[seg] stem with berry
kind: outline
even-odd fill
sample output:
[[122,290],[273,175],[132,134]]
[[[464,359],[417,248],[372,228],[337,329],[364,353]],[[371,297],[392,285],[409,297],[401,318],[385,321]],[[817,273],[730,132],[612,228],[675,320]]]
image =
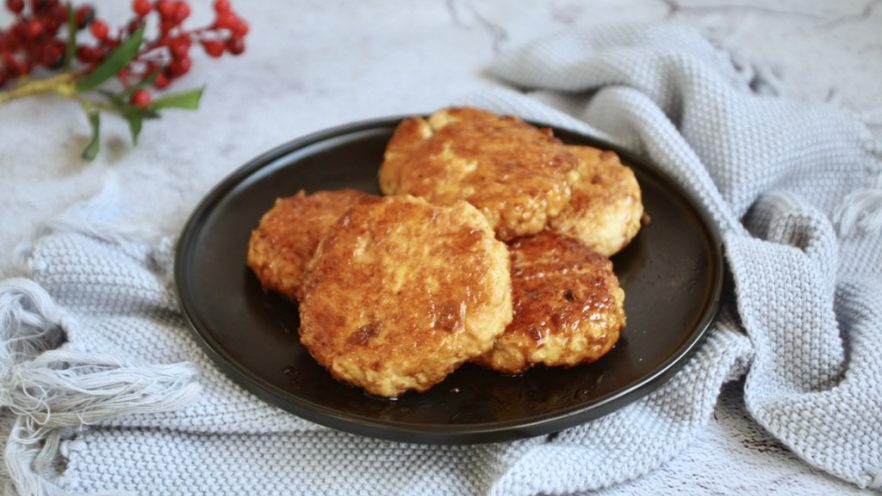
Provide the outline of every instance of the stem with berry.
[[[88,5],[77,7],[54,0],[6,0],[6,8],[16,16],[13,24],[0,32],[0,88],[8,82],[15,82],[12,88],[0,92],[0,104],[16,99],[48,93],[76,100],[85,112],[92,130],[92,138],[82,154],[84,159],[93,160],[99,149],[100,112],[118,114],[128,122],[133,140],[136,144],[144,120],[158,118],[160,109],[174,108],[197,110],[203,89],[167,94],[155,99],[149,88],[164,90],[189,71],[192,65],[190,48],[198,43],[209,57],[216,58],[226,53],[237,55],[243,53],[248,26],[232,9],[228,0],[214,0],[215,20],[207,26],[187,30],[182,25],[190,14],[190,5],[184,1],[160,0],[152,3],[147,0],[135,0],[132,5],[135,16],[122,28],[114,31],[104,20],[96,18],[94,9]],[[145,26],[152,13],[158,18],[158,31],[153,39],[145,39]],[[92,43],[79,41],[78,37],[88,27]],[[67,38],[58,37],[63,26]],[[43,77],[31,79],[35,73]]]

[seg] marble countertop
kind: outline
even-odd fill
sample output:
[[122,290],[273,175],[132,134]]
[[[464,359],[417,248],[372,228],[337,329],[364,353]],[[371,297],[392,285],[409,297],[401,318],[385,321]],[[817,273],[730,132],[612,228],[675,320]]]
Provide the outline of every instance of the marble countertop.
[[[134,226],[169,232],[178,231],[194,205],[218,181],[251,158],[272,147],[315,130],[366,118],[430,111],[477,89],[501,85],[484,72],[496,53],[536,37],[565,28],[583,28],[611,22],[671,19],[711,31],[748,57],[770,67],[785,97],[803,100],[835,100],[859,113],[882,107],[882,0],[748,2],[740,0],[601,0],[593,1],[541,0],[519,3],[484,0],[371,1],[318,0],[291,2],[233,2],[252,27],[245,56],[210,63],[199,58],[179,87],[208,86],[198,113],[168,111],[159,122],[146,123],[138,147],[131,147],[125,122],[109,118],[104,120],[102,149],[96,161],[86,164],[78,157],[90,134],[83,114],[74,103],[51,97],[15,101],[0,107],[0,161],[4,174],[0,187],[0,275],[19,275],[13,261],[14,246],[41,222],[99,191],[109,175],[119,180],[126,198],[125,218]],[[610,494],[848,494],[861,492],[805,465],[745,416],[738,383],[726,386],[709,427],[680,456],[652,474],[605,491]],[[93,1],[111,20],[125,17],[129,2]],[[208,0],[193,3],[195,17],[208,16]]]

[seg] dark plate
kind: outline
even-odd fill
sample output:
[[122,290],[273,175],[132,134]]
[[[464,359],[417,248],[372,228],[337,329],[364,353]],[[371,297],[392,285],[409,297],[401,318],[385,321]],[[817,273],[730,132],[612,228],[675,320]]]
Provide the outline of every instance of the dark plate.
[[603,141],[561,130],[554,131],[564,142],[616,150],[636,172],[651,221],[625,250],[613,258],[615,269],[626,292],[627,328],[614,350],[594,364],[567,369],[536,368],[519,377],[504,376],[467,364],[425,394],[407,394],[395,401],[372,397],[334,380],[299,344],[297,305],[264,293],[246,265],[247,243],[252,230],[277,197],[292,195],[301,188],[310,191],[353,187],[378,194],[376,177],[386,143],[400,118],[391,118],[354,124],[320,132],[282,146],[251,161],[222,182],[200,203],[185,227],[178,245],[175,274],[181,305],[198,342],[226,375],[264,400],[311,421],[352,433],[406,442],[455,444],[499,441],[550,433],[605,415],[659,387],[681,367],[701,339],[717,310],[723,276],[720,242],[706,215],[684,190],[641,160]]

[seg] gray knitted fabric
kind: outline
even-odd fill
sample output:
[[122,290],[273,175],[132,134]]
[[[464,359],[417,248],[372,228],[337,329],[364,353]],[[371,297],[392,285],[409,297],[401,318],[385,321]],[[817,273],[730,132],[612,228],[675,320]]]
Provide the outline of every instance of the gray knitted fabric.
[[723,235],[735,287],[706,341],[682,371],[657,392],[606,417],[551,437],[490,445],[449,447],[406,445],[354,436],[320,427],[266,405],[227,380],[209,362],[189,336],[177,308],[168,273],[172,242],[142,243],[88,217],[107,202],[85,207],[41,231],[25,254],[35,282],[14,279],[0,284],[0,321],[3,337],[0,401],[19,415],[6,450],[6,462],[20,491],[49,493],[127,490],[143,494],[346,494],[358,492],[416,494],[563,494],[603,487],[650,472],[682,451],[707,422],[723,383],[746,375],[744,397],[752,417],[808,463],[861,487],[882,487],[882,153],[862,124],[833,106],[797,103],[757,93],[750,88],[773,88],[773,83],[756,78],[753,70],[689,29],[663,25],[620,27],[566,33],[536,42],[501,58],[495,74],[528,92],[490,91],[462,101],[603,137],[645,156],[694,193],[712,213]]

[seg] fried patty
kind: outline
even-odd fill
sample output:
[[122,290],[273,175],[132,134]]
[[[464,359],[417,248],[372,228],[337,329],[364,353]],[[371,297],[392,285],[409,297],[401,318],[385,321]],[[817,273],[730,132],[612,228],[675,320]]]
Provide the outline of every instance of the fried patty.
[[375,196],[353,189],[322,191],[308,195],[302,190],[290,197],[277,199],[273,207],[263,215],[257,228],[252,232],[248,247],[247,262],[266,290],[278,292],[292,299],[299,299],[304,270],[321,240],[342,214],[354,205],[377,200]]
[[621,163],[616,153],[587,146],[567,146],[571,153],[579,158],[578,170],[579,178],[572,185],[572,195],[569,203],[558,216],[551,220],[550,229],[577,238],[602,255],[611,256],[626,246],[640,230],[643,211],[640,188],[633,171]]
[[427,119],[416,117],[401,121],[388,145],[379,175],[382,192],[388,195],[410,194],[440,205],[450,205],[461,199],[480,209],[501,241],[537,233],[544,229],[549,219],[554,217],[570,202],[570,183],[577,180],[576,169],[579,162],[548,129],[541,130],[514,117],[497,115],[473,108],[451,108],[436,112]]
[[412,196],[394,196],[372,203],[357,205],[341,217],[320,244],[306,277],[300,308],[300,340],[312,356],[338,379],[361,387],[375,395],[393,397],[409,390],[424,391],[442,380],[462,363],[488,351],[512,318],[510,266],[507,246],[496,239],[486,219],[472,205],[461,201],[449,206],[435,206]]
[[544,232],[535,236],[518,239],[510,245],[514,310],[514,318],[505,331],[497,340],[492,350],[473,361],[495,370],[513,374],[522,372],[536,364],[551,366],[572,366],[595,361],[605,354],[615,345],[626,322],[623,306],[624,294],[612,269],[612,263],[605,257],[591,250],[576,240],[550,232]]

